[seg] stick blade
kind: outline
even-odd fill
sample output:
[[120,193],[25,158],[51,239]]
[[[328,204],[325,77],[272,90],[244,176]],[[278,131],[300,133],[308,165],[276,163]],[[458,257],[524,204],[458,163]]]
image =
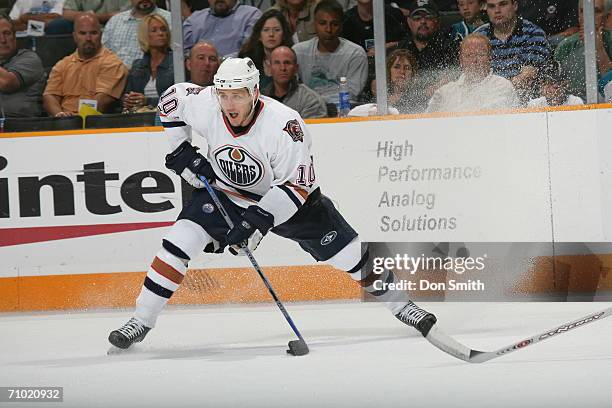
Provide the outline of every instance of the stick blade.
[[481,352],[473,350],[458,342],[440,330],[434,325],[425,338],[433,345],[442,351],[454,357],[467,362],[475,363],[480,361],[472,360],[473,355]]
[[295,356],[300,356],[305,355],[309,353],[309,349],[305,341],[303,340],[293,340],[288,342],[288,347],[287,353],[292,355]]

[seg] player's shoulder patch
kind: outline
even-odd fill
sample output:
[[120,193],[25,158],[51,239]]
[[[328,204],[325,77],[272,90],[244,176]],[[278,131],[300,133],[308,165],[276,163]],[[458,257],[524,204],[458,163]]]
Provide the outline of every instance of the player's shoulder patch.
[[283,130],[288,133],[294,142],[303,142],[304,137],[304,133],[302,129],[300,124],[297,119],[292,119],[287,122]]
[[194,87],[187,87],[186,90],[186,96],[193,95],[197,95],[207,87],[196,86],[192,86]]

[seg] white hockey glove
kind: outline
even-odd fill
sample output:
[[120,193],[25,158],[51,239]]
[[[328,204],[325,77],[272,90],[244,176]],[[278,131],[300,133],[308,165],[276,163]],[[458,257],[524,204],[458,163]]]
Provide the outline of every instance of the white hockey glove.
[[192,172],[189,168],[185,168],[180,175],[187,183],[196,188],[200,189],[205,187],[205,186],[204,182],[200,180],[196,174]]
[[230,250],[234,255],[243,254],[243,251],[240,251],[241,243],[245,243],[250,250],[255,250],[265,235],[274,225],[274,216],[270,213],[255,205],[251,205],[242,214],[242,220],[236,222],[233,228],[227,233],[226,242],[230,247]]
[[176,149],[171,153],[166,156],[166,167],[179,175],[195,188],[204,188],[204,184],[198,177],[203,176],[210,182],[215,180],[216,176],[212,167],[205,157],[198,153],[196,147],[192,146],[189,142],[185,141]]

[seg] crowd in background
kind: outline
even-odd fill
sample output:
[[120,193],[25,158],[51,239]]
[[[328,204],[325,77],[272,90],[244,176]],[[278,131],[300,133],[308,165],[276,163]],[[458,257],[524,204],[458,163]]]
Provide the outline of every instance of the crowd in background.
[[[384,1],[387,94],[390,113],[441,112],[583,104],[586,97],[582,0],[406,0]],[[0,16],[0,103],[2,117],[62,117],[79,115],[84,105],[102,113],[128,113],[154,111],[160,95],[174,83],[169,2],[149,0],[15,0],[8,15]],[[368,115],[376,111],[377,87],[374,68],[373,0],[279,0],[265,10],[233,0],[182,0],[181,9],[185,67],[188,81],[200,86],[209,86],[224,57],[251,57],[261,74],[260,91],[300,112],[305,119],[337,115],[339,78],[346,77],[353,115]],[[596,57],[599,101],[612,101],[612,0],[594,0]],[[36,50],[18,47],[17,36],[31,34],[38,29],[49,35],[72,36],[76,50],[46,69]]]

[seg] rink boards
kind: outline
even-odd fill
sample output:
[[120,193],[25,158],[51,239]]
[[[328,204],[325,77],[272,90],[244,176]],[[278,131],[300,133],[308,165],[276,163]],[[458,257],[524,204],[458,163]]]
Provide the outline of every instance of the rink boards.
[[[556,110],[436,117],[440,115],[394,117],[377,120],[321,120],[309,122],[318,183],[366,242],[519,242],[608,242],[612,236],[612,106],[601,106],[597,109]],[[122,306],[132,304],[149,263],[159,246],[160,240],[190,193],[162,164],[168,146],[159,127],[92,131],[0,135],[0,311]],[[344,273],[316,264],[293,243],[268,236],[256,254],[283,298],[289,300],[319,300],[359,297],[359,290]],[[173,299],[174,303],[258,302],[268,299],[264,288],[243,258],[202,255]],[[533,272],[543,263],[534,261],[523,273]],[[609,274],[598,283],[612,289]],[[528,291],[541,291],[541,285],[531,283]]]

